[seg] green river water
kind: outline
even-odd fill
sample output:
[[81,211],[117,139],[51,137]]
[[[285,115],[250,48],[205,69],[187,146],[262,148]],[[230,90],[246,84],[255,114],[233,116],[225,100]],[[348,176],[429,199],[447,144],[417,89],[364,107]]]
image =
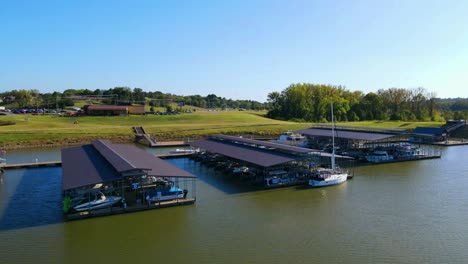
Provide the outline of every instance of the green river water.
[[[299,186],[267,190],[256,190],[233,176],[227,176],[188,159],[175,159],[170,162],[197,175],[196,203],[191,205],[67,222],[63,222],[61,216],[61,168],[45,168],[10,170],[0,177],[0,263],[295,263],[468,263],[468,146],[441,148],[441,159],[356,167],[354,179],[337,186],[314,189]],[[56,160],[61,157],[58,149],[14,151],[8,153],[8,162]]]

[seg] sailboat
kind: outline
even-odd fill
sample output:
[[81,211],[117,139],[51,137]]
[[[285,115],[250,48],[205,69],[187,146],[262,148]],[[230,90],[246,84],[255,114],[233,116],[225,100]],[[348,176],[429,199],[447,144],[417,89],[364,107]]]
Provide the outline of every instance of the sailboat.
[[342,170],[336,166],[335,159],[335,146],[334,142],[335,132],[334,122],[333,107],[333,102],[331,105],[332,127],[332,149],[331,164],[331,168],[317,168],[312,171],[312,176],[308,183],[311,187],[320,187],[334,185],[342,183],[346,181],[348,177],[348,173],[344,170]]

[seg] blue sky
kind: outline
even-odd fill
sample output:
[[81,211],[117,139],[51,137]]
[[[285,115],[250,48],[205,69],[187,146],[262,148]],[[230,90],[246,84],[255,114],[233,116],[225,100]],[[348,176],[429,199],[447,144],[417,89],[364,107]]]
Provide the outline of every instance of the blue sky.
[[117,1],[86,1],[38,1],[2,0],[0,4],[0,92],[15,89],[38,89],[44,92],[69,89],[106,89],[118,86],[138,87],[148,91],[158,91],[183,95],[206,95],[211,93],[228,98],[264,101],[271,91],[281,91],[292,83],[302,82],[341,85],[352,91],[359,90],[366,93],[393,87],[410,88],[423,87],[441,97],[468,97],[468,1],[433,1],[429,0],[375,1],[346,0],[342,1],[220,1]]

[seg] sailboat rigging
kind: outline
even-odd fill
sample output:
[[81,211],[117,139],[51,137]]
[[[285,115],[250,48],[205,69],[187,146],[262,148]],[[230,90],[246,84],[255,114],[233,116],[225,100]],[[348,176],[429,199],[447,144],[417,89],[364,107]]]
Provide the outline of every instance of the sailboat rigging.
[[331,168],[316,168],[312,169],[312,176],[309,180],[308,185],[314,187],[318,187],[334,185],[342,183],[346,181],[348,177],[348,173],[344,170],[341,169],[336,166],[335,155],[335,129],[333,107],[333,103],[331,103],[331,110],[332,132],[332,147],[331,164]]

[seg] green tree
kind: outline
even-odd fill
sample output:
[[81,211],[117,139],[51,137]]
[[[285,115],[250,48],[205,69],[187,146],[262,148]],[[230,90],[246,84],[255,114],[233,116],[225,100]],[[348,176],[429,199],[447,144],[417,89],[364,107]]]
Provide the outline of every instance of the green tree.
[[15,91],[17,90],[12,91],[12,94],[15,98],[16,102],[17,102],[19,107],[21,108],[29,106],[30,102],[31,102],[32,96],[30,92],[26,90],[22,89],[24,90]]

